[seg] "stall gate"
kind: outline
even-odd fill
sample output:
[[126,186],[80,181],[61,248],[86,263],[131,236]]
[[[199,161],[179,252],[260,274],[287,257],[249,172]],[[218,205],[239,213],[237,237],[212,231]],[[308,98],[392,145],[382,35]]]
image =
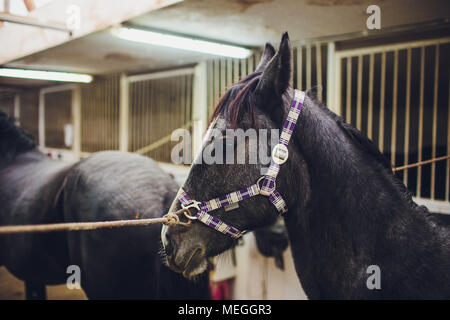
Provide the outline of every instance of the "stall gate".
[[128,144],[129,151],[141,154],[148,156],[157,161],[167,162],[171,163],[171,152],[176,142],[171,141],[171,135],[174,130],[178,128],[184,128],[188,130],[192,133],[191,121],[192,117],[192,105],[194,70],[192,67],[173,71],[132,76],[127,78],[128,86],[129,125]]
[[[391,162],[393,166],[401,166],[449,154],[450,143],[449,76],[450,38],[412,42],[336,52],[336,82],[336,98],[335,103],[338,111],[346,121],[365,133],[379,148]],[[448,203],[450,194],[449,179],[450,160],[401,171],[396,173],[416,198],[446,201]]]

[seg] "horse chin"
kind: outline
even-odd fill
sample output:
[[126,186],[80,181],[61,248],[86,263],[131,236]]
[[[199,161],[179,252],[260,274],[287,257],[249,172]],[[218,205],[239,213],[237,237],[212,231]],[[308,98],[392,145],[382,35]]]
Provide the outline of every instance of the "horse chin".
[[205,252],[204,248],[197,248],[192,254],[186,263],[184,271],[182,273],[185,278],[191,279],[197,275],[198,275],[206,271],[208,266],[208,263],[205,256]]

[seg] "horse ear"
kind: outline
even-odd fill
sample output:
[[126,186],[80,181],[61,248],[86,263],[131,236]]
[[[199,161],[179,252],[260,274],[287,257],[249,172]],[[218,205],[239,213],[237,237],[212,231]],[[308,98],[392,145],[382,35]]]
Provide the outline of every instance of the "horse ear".
[[255,72],[263,71],[267,64],[275,54],[275,49],[271,44],[267,42],[264,49],[260,62],[256,68]]
[[279,50],[268,63],[256,88],[256,92],[262,95],[263,99],[275,93],[279,98],[293,82],[293,55],[288,33],[284,32],[282,38]]

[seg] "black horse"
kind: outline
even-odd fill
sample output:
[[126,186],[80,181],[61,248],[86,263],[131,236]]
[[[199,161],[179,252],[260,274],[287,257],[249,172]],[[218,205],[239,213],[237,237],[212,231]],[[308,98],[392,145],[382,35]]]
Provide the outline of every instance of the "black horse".
[[[413,202],[411,195],[400,181],[392,173],[390,165],[375,146],[360,132],[308,95],[289,144],[289,159],[282,165],[277,181],[277,188],[287,202],[289,210],[284,216],[297,273],[307,295],[312,299],[450,298],[450,228],[440,218]],[[283,36],[278,53],[267,43],[262,59],[255,72],[228,90],[215,109],[213,126],[222,131],[227,128],[281,128],[292,101],[293,55],[287,32]],[[190,271],[200,272],[206,258],[217,254],[237,243],[233,239],[201,223],[193,223],[188,227],[179,225],[165,228],[162,234],[169,266],[188,275]],[[205,201],[253,184],[260,176],[261,165],[249,164],[197,164],[193,165],[183,189],[195,200]],[[272,223],[278,216],[274,206],[262,195],[239,202],[239,208],[229,212],[220,209],[210,213],[240,230],[251,230]],[[372,275],[378,277],[380,287],[369,286]],[[172,205],[171,210],[179,209],[180,204],[177,199]],[[378,274],[372,273],[372,264],[379,267]]]
[[[4,113],[0,113],[0,225],[11,225],[133,219],[160,217],[167,212],[178,188],[170,176],[162,171],[153,160],[139,155],[117,152],[99,152],[75,164],[67,164],[50,159],[37,149],[31,137],[18,128]],[[96,299],[116,298],[131,299],[209,299],[208,276],[199,277],[194,283],[166,268],[160,255],[160,223],[147,226],[95,230],[91,231],[4,235],[0,237],[0,266],[4,265],[15,276],[25,281],[27,298],[45,298],[45,285],[65,283],[70,274],[66,273],[69,265],[78,265],[81,270],[81,285],[88,297]]]

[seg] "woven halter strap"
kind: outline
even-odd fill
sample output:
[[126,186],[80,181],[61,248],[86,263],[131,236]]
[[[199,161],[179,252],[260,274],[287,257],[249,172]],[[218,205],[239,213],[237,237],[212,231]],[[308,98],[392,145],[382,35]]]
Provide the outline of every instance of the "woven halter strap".
[[281,166],[288,158],[288,151],[287,147],[291,137],[302,108],[305,97],[305,93],[296,89],[287,118],[284,123],[282,131],[277,145],[273,148],[270,166],[266,174],[259,178],[256,183],[246,188],[232,192],[211,200],[202,202],[194,200],[181,188],[178,190],[177,198],[181,203],[182,208],[190,209],[194,208],[198,211],[194,214],[188,214],[185,212],[186,217],[192,220],[197,220],[218,231],[235,239],[240,238],[246,231],[241,231],[213,216],[207,213],[222,207],[225,207],[249,198],[259,195],[267,196],[269,200],[275,207],[280,214],[286,213],[288,209],[285,201],[276,189],[276,179]]

